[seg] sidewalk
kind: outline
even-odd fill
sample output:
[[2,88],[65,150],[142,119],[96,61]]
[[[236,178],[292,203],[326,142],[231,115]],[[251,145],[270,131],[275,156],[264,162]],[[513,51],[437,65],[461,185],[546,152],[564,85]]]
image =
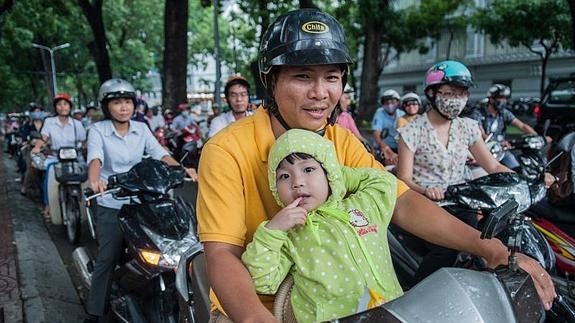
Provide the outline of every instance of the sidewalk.
[[84,311],[77,293],[57,249],[48,233],[37,204],[25,197],[19,194],[15,162],[0,152],[0,295],[0,323],[25,322],[35,323],[48,322],[81,322],[84,316]]

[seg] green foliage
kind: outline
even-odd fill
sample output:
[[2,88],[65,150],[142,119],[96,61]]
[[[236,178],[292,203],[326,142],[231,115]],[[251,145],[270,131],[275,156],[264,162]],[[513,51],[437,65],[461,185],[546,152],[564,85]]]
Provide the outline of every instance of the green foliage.
[[489,8],[478,10],[472,21],[479,29],[489,34],[491,42],[495,44],[501,44],[506,41],[512,46],[518,46],[522,45],[532,49],[534,42],[544,42],[551,43],[556,42],[565,48],[569,48],[569,28],[571,20],[566,2],[562,0],[494,0],[491,4]]

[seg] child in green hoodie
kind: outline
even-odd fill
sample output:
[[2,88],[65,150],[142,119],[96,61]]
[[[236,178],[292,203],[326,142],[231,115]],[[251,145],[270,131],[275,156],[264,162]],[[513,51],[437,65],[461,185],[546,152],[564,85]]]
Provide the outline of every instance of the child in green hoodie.
[[[333,144],[319,135],[308,130],[292,129],[280,136],[274,144],[269,155],[268,173],[270,188],[277,202],[284,208],[268,221],[261,223],[241,259],[249,270],[258,293],[265,294],[275,294],[279,286],[289,273],[294,279],[291,301],[296,319],[301,322],[323,321],[350,315],[401,296],[402,291],[394,271],[387,240],[387,230],[395,204],[396,180],[389,172],[373,169],[353,169],[342,165],[338,162]],[[346,192],[353,193],[345,197]]]

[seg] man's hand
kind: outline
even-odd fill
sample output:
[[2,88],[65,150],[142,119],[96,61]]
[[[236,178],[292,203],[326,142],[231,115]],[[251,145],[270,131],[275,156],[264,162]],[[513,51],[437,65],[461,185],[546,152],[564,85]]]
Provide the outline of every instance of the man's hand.
[[187,175],[191,178],[193,182],[197,182],[198,178],[198,176],[195,168],[186,168],[184,167],[185,170]]
[[551,174],[547,172],[545,172],[544,177],[545,188],[547,189],[557,181],[557,178]]
[[300,197],[293,201],[288,205],[277,213],[265,226],[269,229],[276,230],[287,231],[298,225],[302,226],[305,224],[307,217],[307,210],[303,208],[298,206],[298,205],[302,198]]
[[98,178],[98,179],[89,181],[90,187],[93,191],[95,193],[97,193],[102,192],[106,190],[107,186],[105,182]]
[[[521,253],[516,253],[519,267],[529,274],[533,281],[539,296],[546,310],[548,310],[552,307],[553,300],[557,295],[553,283],[549,274],[541,266],[537,261]],[[487,260],[489,268],[494,268],[499,265],[508,263],[507,252],[501,252],[496,257]]]
[[551,276],[545,271],[537,261],[521,253],[517,253],[519,266],[530,275],[533,280],[539,296],[544,305],[546,310],[550,309],[553,303],[554,298],[557,297]]

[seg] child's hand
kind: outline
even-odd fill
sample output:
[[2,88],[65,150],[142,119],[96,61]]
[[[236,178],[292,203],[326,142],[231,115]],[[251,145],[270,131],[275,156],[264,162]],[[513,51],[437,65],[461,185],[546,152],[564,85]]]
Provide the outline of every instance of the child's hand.
[[269,229],[276,230],[287,231],[298,225],[304,225],[307,217],[307,210],[303,208],[298,206],[298,204],[302,199],[301,197],[296,199],[276,214],[265,226]]

